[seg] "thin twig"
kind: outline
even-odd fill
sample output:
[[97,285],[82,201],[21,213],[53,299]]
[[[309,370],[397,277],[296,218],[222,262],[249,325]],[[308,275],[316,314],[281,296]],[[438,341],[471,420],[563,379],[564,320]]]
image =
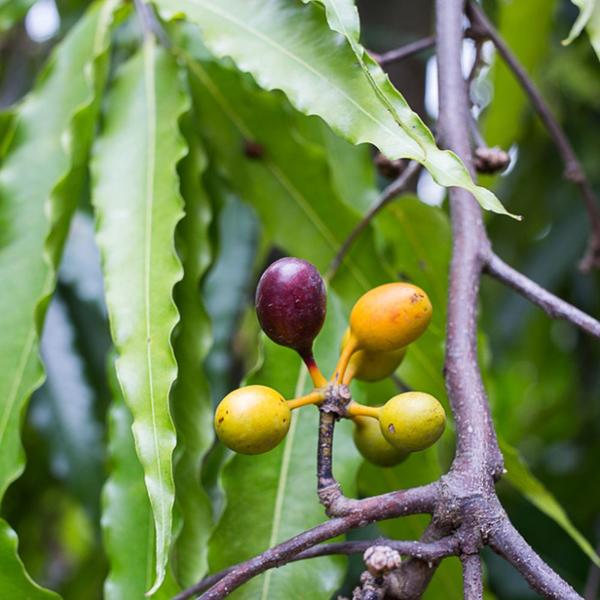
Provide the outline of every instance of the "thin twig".
[[407,44],[396,49],[391,50],[381,54],[370,52],[374,59],[382,66],[386,66],[390,64],[407,58],[435,46],[435,36],[432,35]]
[[420,170],[421,166],[418,162],[410,162],[400,176],[393,182],[387,186],[361,220],[350,233],[331,262],[325,277],[327,280],[331,280],[337,272],[346,255],[355,241],[378,213],[392,200],[406,189],[412,176]]
[[[404,556],[414,557],[427,561],[436,561],[444,557],[455,555],[458,551],[456,538],[448,538],[430,543],[424,543],[416,541],[402,541],[379,538],[372,540],[320,544],[291,557],[288,562],[293,562],[320,557],[334,555],[344,555],[361,554],[374,545],[383,545],[395,550]],[[200,594],[207,590],[236,568],[234,565],[205,578],[193,587],[174,597],[173,600],[183,600],[193,595]]]
[[564,176],[577,185],[583,198],[590,222],[591,232],[587,250],[580,264],[582,271],[600,267],[600,209],[597,198],[568,138],[541,94],[527,74],[523,67],[478,5],[471,0],[468,3],[468,10],[473,26],[490,39],[529,97],[534,108],[547,129],[565,165]]
[[579,309],[559,298],[511,267],[503,261],[494,253],[490,251],[486,256],[485,269],[491,276],[507,285],[532,302],[543,309],[551,318],[566,320],[592,335],[600,338],[600,322]]
[[[226,575],[201,596],[202,600],[219,600],[253,577],[267,570],[287,563],[294,556],[305,550],[357,527],[363,527],[373,522],[405,515],[431,513],[436,502],[439,492],[438,483],[428,485],[356,501],[356,508],[346,516],[334,518],[273,547],[249,560],[238,564]],[[194,594],[193,587],[176,596],[176,600],[182,600]]]

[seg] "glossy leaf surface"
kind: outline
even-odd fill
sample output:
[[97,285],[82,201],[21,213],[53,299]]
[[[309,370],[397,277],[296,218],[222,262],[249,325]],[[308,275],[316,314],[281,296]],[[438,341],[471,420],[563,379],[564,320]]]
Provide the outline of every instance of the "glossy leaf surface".
[[[483,207],[501,213],[507,213],[494,194],[474,184],[460,160],[452,153],[438,150],[431,133],[389,81],[375,62],[367,56],[351,32],[346,33],[349,44],[340,43],[338,34],[328,28],[320,7],[311,4],[305,6],[280,0],[233,0],[224,4],[215,0],[160,0],[156,3],[168,13],[183,13],[201,28],[205,42],[218,57],[232,57],[240,69],[251,73],[262,87],[268,90],[279,89],[284,91],[294,106],[303,112],[320,116],[338,133],[356,144],[371,143],[391,158],[406,157],[421,161],[441,185],[465,187],[473,192]],[[341,20],[334,16],[330,19],[333,29],[345,31],[346,16]],[[345,7],[343,11],[351,11],[354,7]]]
[[133,415],[133,429],[138,456],[144,468],[146,485],[152,508],[156,540],[156,573],[153,590],[157,590],[165,575],[165,568],[172,538],[172,512],[174,497],[172,454],[177,440],[169,409],[169,393],[177,373],[170,337],[179,318],[173,299],[173,288],[182,276],[182,269],[174,247],[175,228],[183,213],[176,166],[186,149],[178,128],[178,119],[187,106],[179,84],[177,64],[149,37],[141,49],[122,68],[108,98],[105,127],[95,146],[92,166],[94,185],[92,198],[96,212],[97,238],[102,253],[107,302],[113,338],[118,355],[116,367],[125,400]]

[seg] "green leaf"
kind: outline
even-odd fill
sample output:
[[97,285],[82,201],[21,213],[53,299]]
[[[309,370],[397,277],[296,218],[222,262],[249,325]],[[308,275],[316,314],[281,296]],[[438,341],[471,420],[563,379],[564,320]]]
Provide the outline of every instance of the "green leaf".
[[202,366],[210,344],[209,322],[200,297],[200,284],[211,258],[208,228],[211,215],[210,202],[201,179],[207,164],[205,155],[195,135],[192,118],[188,114],[183,125],[190,152],[180,165],[181,191],[185,201],[185,216],[178,224],[176,242],[184,272],[183,279],[175,286],[175,299],[180,315],[180,321],[174,336],[173,346],[178,367],[178,377],[171,396],[171,408],[178,435],[178,444],[175,456],[174,476],[176,493],[176,506],[182,522],[175,544],[177,577],[183,586],[191,585],[203,576],[207,567],[207,542],[212,526],[212,506],[200,482],[200,475],[203,457],[213,442],[212,403],[206,374]]
[[[102,522],[104,545],[110,564],[110,571],[104,585],[104,597],[108,600],[122,600],[141,599],[151,584],[155,575],[154,531],[152,511],[144,483],[144,472],[137,457],[132,430],[132,416],[124,401],[112,366],[110,366],[110,377],[113,396],[108,415],[108,447],[110,475],[103,489],[102,496],[103,517]],[[178,590],[169,578],[153,598],[167,599]]]
[[41,383],[43,376],[37,353],[38,338],[49,296],[54,286],[56,265],[59,259],[71,216],[83,188],[88,153],[95,127],[100,94],[106,78],[109,36],[116,2],[111,0],[103,4],[95,4],[56,49],[33,91],[20,107],[0,174],[0,218],[3,233],[0,242],[0,274],[4,289],[0,303],[0,497],[22,471],[24,463],[20,440],[20,419],[30,394]]
[[172,537],[172,512],[174,497],[172,454],[177,440],[169,411],[169,393],[177,371],[170,338],[179,317],[173,299],[173,288],[183,274],[174,246],[175,228],[183,213],[176,164],[185,152],[185,144],[179,133],[177,121],[186,108],[186,100],[180,88],[177,64],[148,37],[141,50],[120,71],[108,99],[105,127],[95,146],[92,166],[93,182],[93,203],[96,211],[98,243],[102,254],[111,331],[119,357],[115,366],[126,402],[134,417],[133,429],[138,456],[142,464],[153,514],[156,539],[156,576],[151,592],[157,590],[163,580]]
[[[254,206],[269,236],[281,247],[312,262],[324,272],[346,237],[359,220],[359,215],[341,201],[330,171],[325,148],[296,135],[294,124],[298,118],[307,119],[289,107],[284,95],[262,91],[247,77],[210,60],[189,62],[194,100],[201,120],[201,130],[213,159],[239,195]],[[386,271],[377,257],[371,233],[367,231],[355,245],[334,280],[337,291],[354,300],[371,287],[395,278],[393,271]],[[254,140],[264,147],[264,156],[259,159],[248,158],[243,152],[244,140]],[[288,135],[282,136],[280,131],[288,131]]]
[[[347,33],[348,44],[340,43],[339,35],[328,28],[320,7],[310,4],[303,6],[297,1],[281,0],[231,0],[224,4],[215,0],[157,0],[157,4],[167,12],[184,14],[201,28],[206,45],[219,57],[230,56],[241,70],[252,73],[259,85],[268,90],[279,89],[284,91],[294,106],[303,112],[320,116],[339,134],[356,144],[370,142],[391,158],[412,158],[421,162],[441,185],[464,187],[473,193],[484,208],[508,215],[496,197],[489,191],[474,184],[460,160],[452,153],[438,149],[431,133],[389,81],[376,62],[366,55],[351,33]],[[329,21],[340,31],[348,19],[342,21],[333,18]],[[345,6],[344,15],[354,8]]]
[[[324,271],[347,236],[359,220],[359,215],[340,198],[348,189],[340,186],[341,170],[349,163],[354,172],[355,194],[371,199],[376,195],[373,178],[363,174],[372,164],[361,148],[346,146],[345,152],[355,151],[352,162],[346,157],[344,166],[329,167],[332,161],[327,152],[331,148],[337,151],[338,145],[319,143],[321,122],[293,110],[283,96],[258,90],[250,79],[213,61],[191,62],[192,91],[201,121],[201,130],[216,166],[223,172],[238,193],[255,207],[268,233],[286,252],[306,258]],[[409,383],[443,399],[445,390],[441,373],[443,361],[443,337],[445,328],[446,284],[450,250],[450,234],[448,218],[440,209],[424,205],[411,196],[390,204],[375,221],[378,245],[387,259],[383,261],[373,238],[373,228],[368,228],[357,241],[331,284],[349,308],[364,291],[379,284],[400,278],[412,280],[431,294],[434,305],[434,322],[425,336],[412,346],[400,373]],[[242,151],[245,139],[258,141],[265,149],[261,159],[249,159]],[[440,244],[425,243],[432,239],[440,239]],[[281,136],[279,131],[288,131],[288,136]]]
[[586,538],[577,530],[562,507],[555,498],[533,474],[520,456],[517,450],[501,439],[498,440],[503,454],[507,472],[505,479],[536,507],[553,520],[567,533],[594,564],[600,567],[600,558]]
[[3,597],[24,600],[60,600],[59,594],[43,589],[31,580],[18,556],[17,547],[17,536],[5,521],[0,519],[0,587]]
[[596,0],[571,0],[573,4],[579,8],[580,12],[569,33],[568,37],[562,41],[563,45],[567,45],[569,44],[580,35],[584,28],[589,24],[590,20],[594,14],[596,7]]
[[587,31],[591,44],[600,60],[600,4],[594,0],[572,0],[574,4],[578,5],[581,10],[580,14],[574,25],[569,36],[565,43],[568,43],[581,32],[584,25]]
[[[225,468],[222,481],[228,498],[223,516],[211,539],[209,558],[212,572],[250,557],[326,519],[316,493],[316,461],[318,412],[312,405],[294,411],[292,424],[285,440],[275,449],[265,454],[252,456],[235,455]],[[344,574],[344,559],[329,557],[315,560],[297,562],[269,572],[247,583],[232,597],[257,599],[300,597],[329,599],[342,582]],[[264,339],[264,360],[247,383],[266,385],[275,388],[288,398],[305,393],[308,381],[305,369],[294,352]],[[315,348],[317,362],[326,373],[334,369],[340,340],[346,325],[336,296],[329,291],[327,321]],[[335,429],[335,472],[347,495],[353,496],[355,492],[353,483],[359,461],[351,437],[351,423],[343,420]]]
[[458,186],[470,190],[484,209],[503,214],[509,214],[493,193],[486,189],[475,185],[462,162],[453,152],[439,150],[432,134],[417,114],[413,112],[401,93],[393,86],[389,78],[379,65],[364,49],[359,43],[360,25],[357,11],[353,0],[302,0],[306,2],[316,2],[325,8],[329,25],[331,29],[345,36],[362,70],[374,93],[392,116],[397,125],[403,129],[407,135],[417,142],[423,151],[424,159],[422,160],[415,156],[406,156],[420,161],[431,174],[436,182],[447,187]]

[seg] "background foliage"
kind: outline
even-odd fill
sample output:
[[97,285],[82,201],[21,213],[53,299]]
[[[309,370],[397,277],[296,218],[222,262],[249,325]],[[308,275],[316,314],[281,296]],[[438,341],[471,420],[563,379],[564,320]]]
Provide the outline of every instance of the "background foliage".
[[[441,183],[468,182],[451,157],[436,150],[426,129],[360,47],[356,15],[350,2],[159,0],[170,46],[143,35],[130,3],[20,0],[0,4],[0,101],[3,105],[0,186],[0,345],[0,596],[19,598],[73,598],[139,598],[154,585],[153,598],[166,598],[208,573],[248,557],[324,519],[315,489],[316,411],[300,410],[284,445],[261,457],[232,456],[212,439],[212,405],[244,379],[274,386],[290,398],[308,384],[296,356],[259,336],[251,300],[257,277],[271,260],[287,253],[307,258],[326,274],[335,252],[387,181],[373,169],[371,148],[342,140],[374,142],[393,156],[418,156]],[[580,591],[591,570],[573,526],[595,545],[600,539],[600,501],[594,491],[600,445],[599,345],[568,324],[555,322],[496,283],[485,282],[480,310],[482,361],[509,472],[500,494],[513,520],[533,546]],[[486,48],[488,63],[472,86],[486,142],[511,150],[513,165],[508,174],[483,181],[522,222],[486,213],[489,233],[500,256],[593,316],[600,313],[599,274],[582,275],[575,267],[588,235],[586,217],[574,187],[562,180],[560,159],[509,72]],[[429,332],[411,349],[398,374],[410,385],[446,400],[441,373],[450,234],[443,193],[424,172],[416,189],[387,207],[362,236],[329,284],[328,319],[315,351],[323,371],[332,369],[348,309],[363,290],[393,278],[410,279],[428,290],[436,313]],[[579,11],[567,1],[496,1],[484,5],[559,117],[596,188],[600,183],[596,132],[600,124],[598,60],[587,36],[562,46]],[[434,480],[450,463],[453,439],[449,430],[442,444],[393,469],[380,470],[360,462],[345,422],[336,434],[335,471],[348,494],[369,495]],[[339,557],[297,563],[255,579],[235,595],[241,598],[329,597],[354,585],[361,564]],[[430,2],[358,2],[364,46],[379,52],[431,33]],[[435,130],[435,95],[431,51],[390,67],[391,79],[423,121]],[[514,600],[533,596],[519,576],[491,553],[486,555],[489,595]],[[459,566],[449,559],[437,572],[426,598],[461,597]],[[351,534],[375,538],[381,530],[400,539],[418,537],[427,520],[412,516]],[[380,404],[396,392],[391,381],[354,389],[361,400]],[[273,54],[248,33],[251,25],[265,28]],[[586,29],[595,41],[596,3],[580,2],[591,16]],[[491,195],[480,190],[480,200],[502,210]],[[259,156],[249,151],[249,142],[260,144]],[[168,17],[186,12],[190,23]]]

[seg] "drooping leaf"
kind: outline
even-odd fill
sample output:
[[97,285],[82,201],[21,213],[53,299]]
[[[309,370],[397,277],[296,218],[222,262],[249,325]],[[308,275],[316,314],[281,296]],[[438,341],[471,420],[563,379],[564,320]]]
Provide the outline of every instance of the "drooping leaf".
[[594,15],[596,8],[596,0],[572,0],[572,3],[578,7],[580,11],[571,29],[567,38],[561,42],[565,45],[569,44],[580,35],[584,28],[589,25]]
[[572,0],[574,4],[578,5],[581,11],[565,43],[570,43],[573,39],[579,35],[584,26],[591,41],[591,44],[600,60],[600,4],[595,0]]
[[[312,262],[323,272],[359,219],[359,215],[340,200],[330,172],[324,148],[295,137],[293,126],[297,115],[290,115],[287,102],[282,95],[262,91],[247,78],[210,60],[206,62],[190,62],[194,100],[197,106],[203,134],[216,163],[223,171],[238,194],[255,207],[269,235],[281,247]],[[376,256],[371,234],[368,230],[354,247],[334,280],[337,290],[343,290],[345,295],[356,298],[370,287],[394,278],[393,272],[385,270]],[[253,159],[244,155],[244,143],[247,139],[256,142],[264,148],[263,156]],[[290,131],[287,137],[279,133],[285,130]]]
[[[372,143],[390,158],[413,158],[423,163],[441,185],[464,187],[473,193],[484,208],[506,214],[506,210],[491,192],[474,184],[460,160],[452,153],[438,149],[431,133],[373,60],[367,55],[351,33],[346,36],[350,44],[340,43],[339,34],[329,29],[321,8],[312,4],[303,6],[299,1],[275,0],[231,0],[224,4],[215,0],[157,0],[157,4],[167,13],[183,13],[201,28],[206,45],[219,57],[230,56],[241,70],[252,73],[259,85],[268,90],[279,89],[284,91],[294,106],[303,112],[320,116],[339,134],[354,143]],[[334,29],[343,30],[343,21],[334,18],[330,20]],[[350,11],[354,8],[346,6],[343,11]]]
[[[216,165],[221,169],[239,194],[256,208],[268,233],[286,252],[306,258],[324,272],[343,241],[359,220],[359,215],[340,198],[347,188],[338,186],[341,175],[335,176],[327,152],[332,146],[319,143],[316,130],[323,125],[293,110],[283,98],[260,90],[248,79],[212,61],[194,63],[191,67],[193,92],[203,133]],[[368,289],[382,283],[399,279],[408,279],[421,286],[431,295],[434,303],[434,322],[425,336],[412,346],[402,369],[408,383],[442,398],[445,394],[442,374],[447,272],[450,252],[449,220],[440,209],[427,206],[409,197],[400,199],[386,208],[375,221],[377,245],[373,238],[373,228],[368,228],[356,242],[332,284],[348,308]],[[376,195],[373,177],[354,177],[355,193],[371,199]],[[263,157],[251,159],[243,154],[243,142],[248,139],[258,141],[264,149]],[[360,169],[367,170],[371,164],[369,158],[359,148],[347,147],[346,151],[354,150],[363,162]],[[354,157],[352,167],[358,171],[359,160]],[[441,240],[439,245],[428,243],[432,238]],[[278,133],[284,130],[291,132],[287,137]],[[297,125],[302,134],[295,134]]]
[[595,565],[600,566],[600,558],[590,543],[575,527],[563,508],[556,499],[535,476],[529,469],[520,456],[517,450],[499,438],[500,446],[503,454],[507,473],[504,478],[535,506],[559,525],[573,540]]
[[31,580],[18,556],[17,549],[17,535],[4,520],[0,520],[0,587],[3,597],[9,598],[33,600],[60,600],[60,595],[44,589]]
[[[111,569],[104,585],[104,597],[108,600],[121,600],[142,599],[146,591],[151,585],[155,576],[154,560],[154,529],[152,512],[144,481],[144,472],[137,457],[132,428],[132,415],[124,402],[112,365],[109,374],[113,395],[108,415],[108,450],[110,474],[102,493],[102,524],[104,545]],[[177,590],[168,576],[162,587],[152,598],[166,600]]]
[[143,46],[120,70],[108,99],[105,127],[95,146],[92,165],[93,183],[93,203],[96,211],[98,243],[101,249],[111,330],[117,353],[116,369],[126,402],[133,415],[133,429],[138,456],[144,468],[146,485],[152,508],[156,541],[156,577],[151,591],[157,590],[163,580],[172,537],[172,510],[174,499],[172,455],[176,443],[174,426],[169,411],[169,393],[177,372],[170,338],[179,317],[173,299],[173,288],[183,274],[174,247],[175,227],[183,213],[176,166],[186,149],[178,129],[177,120],[186,108],[186,100],[181,90],[176,62],[149,37]]
[[[275,449],[265,454],[252,456],[234,455],[223,473],[223,483],[227,496],[227,503],[223,516],[211,539],[209,558],[212,572],[254,555],[324,520],[325,516],[316,494],[316,463],[318,410],[310,406],[294,411],[290,429],[284,441]],[[329,598],[342,582],[344,559],[326,558],[296,563],[270,572],[247,583],[232,598],[281,598],[294,597]],[[293,351],[264,339],[264,359],[258,370],[251,375],[249,383],[266,385],[275,388],[287,398],[302,394],[308,389],[305,369]],[[317,339],[316,358],[324,372],[331,372],[335,365],[340,340],[346,325],[335,296],[330,292],[328,302],[328,315],[324,329]],[[344,420],[335,429],[334,470],[347,495],[355,495],[354,480],[359,460],[351,438],[350,422]]]
[[195,134],[193,121],[189,115],[185,119],[184,130],[190,152],[180,165],[181,192],[185,202],[185,215],[178,225],[176,241],[184,272],[183,279],[175,286],[175,299],[180,315],[180,322],[175,332],[173,345],[178,368],[178,377],[171,396],[173,418],[178,434],[178,443],[175,455],[174,475],[176,494],[176,506],[182,524],[175,543],[176,562],[175,569],[182,586],[188,586],[203,577],[207,564],[207,542],[212,526],[212,512],[210,500],[199,482],[203,457],[213,441],[212,406],[209,384],[203,365],[210,342],[209,322],[200,297],[200,284],[211,257],[208,229],[211,212],[209,199],[202,183],[202,176],[206,166],[206,157]]
[[21,414],[32,391],[42,382],[42,372],[37,354],[38,337],[49,295],[54,287],[56,265],[59,259],[71,216],[82,189],[87,159],[98,111],[99,97],[106,77],[109,34],[117,1],[110,0],[102,4],[94,4],[58,47],[41,75],[35,88],[19,108],[0,175],[0,221],[2,225],[0,244],[0,273],[4,288],[0,303],[0,498],[9,484],[22,472],[24,463],[19,436]]

